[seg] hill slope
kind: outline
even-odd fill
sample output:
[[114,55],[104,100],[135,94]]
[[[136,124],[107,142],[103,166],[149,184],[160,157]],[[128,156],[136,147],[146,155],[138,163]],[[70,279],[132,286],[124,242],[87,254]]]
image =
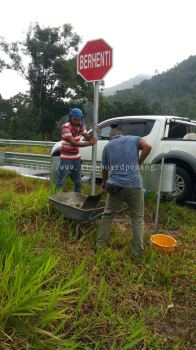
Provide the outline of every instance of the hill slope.
[[134,86],[139,84],[146,79],[150,79],[152,77],[149,75],[144,74],[140,74],[128,80],[121,82],[121,83],[111,87],[107,88],[104,89],[103,94],[104,96],[108,96],[112,95],[118,91],[122,90],[129,89],[133,88]]
[[143,99],[147,101],[152,108],[154,113],[168,114],[191,117],[191,118],[196,119],[196,102],[195,98],[196,94],[196,56],[190,56],[189,58],[178,64],[166,72],[152,77],[151,79],[142,81],[139,85],[135,86],[131,89],[127,89],[123,91],[119,91],[114,95],[109,97],[108,101],[112,102],[117,101],[123,103],[132,103],[138,99]]

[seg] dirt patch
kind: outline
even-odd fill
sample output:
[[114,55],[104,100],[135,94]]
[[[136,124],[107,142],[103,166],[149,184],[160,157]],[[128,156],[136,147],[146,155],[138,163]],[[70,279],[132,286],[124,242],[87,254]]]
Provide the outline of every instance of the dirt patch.
[[16,193],[27,193],[35,191],[37,188],[34,184],[26,181],[21,177],[22,178],[17,178],[14,180],[13,181],[14,189]]

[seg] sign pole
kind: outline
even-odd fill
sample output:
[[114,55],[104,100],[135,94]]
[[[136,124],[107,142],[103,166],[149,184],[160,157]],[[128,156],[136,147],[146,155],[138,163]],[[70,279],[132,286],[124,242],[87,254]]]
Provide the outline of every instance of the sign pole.
[[[77,60],[77,72],[85,81],[94,83],[94,97],[93,120],[93,137],[97,136],[96,128],[98,124],[98,116],[99,94],[99,83],[104,77],[108,71],[112,68],[113,60],[113,51],[110,45],[108,45],[106,41],[102,39],[98,39],[87,42],[78,55]],[[96,169],[97,147],[96,144],[92,146],[91,178],[91,186],[90,195],[95,196]]]
[[[98,122],[98,116],[99,98],[99,81],[95,81],[94,84],[94,96],[93,115],[93,137],[97,137],[96,126],[97,128]],[[94,144],[92,147],[92,153],[91,172],[91,193],[90,193],[93,197],[95,194],[96,174],[96,168],[97,150],[97,144]]]
[[160,170],[159,185],[157,195],[157,202],[156,209],[155,222],[154,231],[157,232],[158,226],[159,213],[160,207],[161,192],[162,188],[163,169],[164,165],[164,157],[162,157],[161,165]]

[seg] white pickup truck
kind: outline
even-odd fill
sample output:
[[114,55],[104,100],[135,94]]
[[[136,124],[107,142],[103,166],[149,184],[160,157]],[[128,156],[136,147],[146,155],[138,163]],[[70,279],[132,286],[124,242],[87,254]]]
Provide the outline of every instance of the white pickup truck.
[[[97,163],[100,165],[103,148],[108,141],[108,137],[112,124],[116,123],[124,135],[135,135],[143,137],[151,143],[152,147],[151,153],[146,160],[146,163],[153,163],[157,164],[161,162],[163,155],[166,163],[172,163],[176,164],[176,182],[175,180],[176,189],[173,195],[178,201],[183,201],[190,198],[196,187],[196,120],[191,120],[187,118],[183,118],[171,116],[127,116],[125,117],[121,117],[109,119],[104,121],[99,124],[98,140],[97,145]],[[92,147],[86,147],[80,149],[83,162],[83,174],[87,175],[90,174],[90,168],[92,152]],[[52,157],[52,177],[55,177],[58,159],[60,152],[61,142],[57,142],[54,146],[51,153]],[[98,169],[97,174],[97,178],[101,178],[101,173]]]

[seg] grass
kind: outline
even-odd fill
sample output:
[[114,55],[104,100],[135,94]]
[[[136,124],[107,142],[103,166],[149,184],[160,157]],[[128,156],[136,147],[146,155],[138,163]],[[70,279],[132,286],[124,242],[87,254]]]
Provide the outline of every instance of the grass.
[[9,146],[0,146],[0,152],[12,152],[27,153],[40,154],[44,154],[49,155],[51,151],[51,147],[41,146],[29,146],[21,145],[11,146],[7,145]]
[[148,243],[153,226],[154,208],[153,196],[149,195],[146,200],[145,221],[145,254],[142,260],[136,261],[131,259],[129,252],[130,231],[131,231],[129,219],[124,215],[123,219],[116,218],[108,250],[95,252],[94,247],[99,221],[86,225],[82,228],[83,234],[78,242],[71,240],[71,223],[67,221],[48,204],[48,197],[53,191],[49,183],[22,177],[12,172],[1,170],[0,175],[0,349],[33,350],[73,349],[86,350],[129,350],[190,350],[194,348],[194,294],[195,290],[194,259],[196,220],[194,211],[188,208],[176,206],[173,202],[161,202],[160,220],[161,230],[171,233],[178,240],[178,249],[172,254],[168,255],[155,252]]

